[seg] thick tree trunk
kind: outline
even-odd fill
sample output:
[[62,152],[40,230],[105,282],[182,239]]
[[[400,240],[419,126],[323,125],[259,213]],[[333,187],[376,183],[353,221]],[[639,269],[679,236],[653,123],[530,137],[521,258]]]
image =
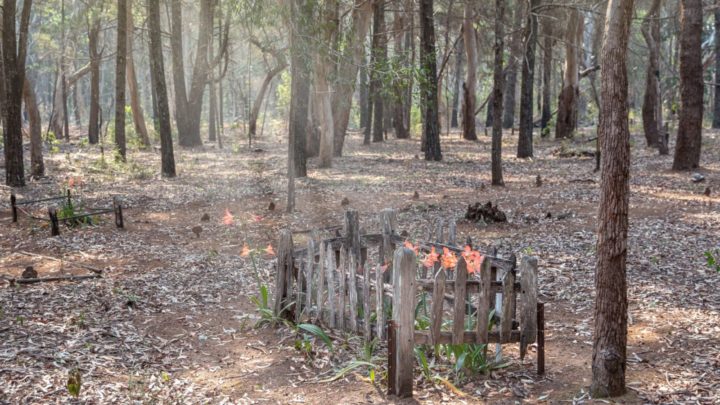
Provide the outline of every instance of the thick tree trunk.
[[681,98],[677,140],[673,164],[673,170],[688,170],[697,168],[700,164],[702,133],[703,105],[703,76],[701,40],[703,19],[702,12],[702,0],[681,0],[680,58],[680,88]]
[[[333,62],[325,48],[321,48],[316,51],[315,59],[314,98],[314,107],[320,122],[319,164],[320,168],[332,167],[333,151],[335,141],[332,102],[332,94],[328,79],[332,72]],[[335,43],[339,21],[338,20],[338,0],[329,0],[324,3],[323,18],[324,22],[321,34],[322,41],[327,44]]]
[[307,56],[311,52],[307,39],[310,35],[309,23],[312,19],[313,11],[313,4],[307,0],[292,0],[292,25],[291,29],[293,33],[291,40],[291,99],[289,125],[289,177],[293,183],[295,178],[307,176],[306,147],[308,116],[308,105],[312,72]]
[[387,64],[387,37],[385,19],[385,0],[375,0],[373,7],[374,11],[373,30],[373,43],[372,47],[373,57],[373,72],[372,76],[374,84],[372,87],[373,91],[371,95],[373,100],[373,115],[372,138],[372,142],[382,142],[384,138],[383,124],[384,120],[384,102],[382,73],[383,74],[387,68],[383,67]]
[[22,121],[22,102],[25,73],[26,50],[28,35],[28,30],[32,0],[24,0],[19,30],[16,33],[16,0],[4,0],[2,11],[2,58],[5,81],[4,85],[5,91],[4,121],[5,129],[3,138],[4,142],[6,185],[13,187],[21,187],[25,185],[23,152]]
[[579,79],[578,62],[580,47],[582,43],[583,23],[583,18],[578,9],[572,8],[569,12],[569,17],[566,29],[566,56],[564,68],[564,76],[563,87],[559,96],[557,121],[555,139],[572,138],[577,127],[579,88]]
[[519,158],[526,158],[533,157],[533,133],[534,129],[533,110],[533,95],[535,60],[535,55],[537,39],[537,18],[534,13],[536,8],[540,2],[539,0],[531,0],[529,4],[528,16],[524,33],[525,53],[521,63],[522,69],[519,134],[517,156]]
[[23,94],[23,98],[25,105],[25,109],[28,115],[29,121],[29,125],[31,161],[31,176],[36,178],[43,177],[45,172],[42,149],[43,147],[42,137],[41,118],[34,90],[32,85],[26,74],[24,81]]
[[[372,2],[364,0],[355,0],[352,16],[352,25],[346,41],[347,45],[343,54],[338,71],[338,77],[334,84],[334,91],[332,99],[335,141],[333,150],[335,156],[341,156],[350,116],[353,95],[358,74],[358,66],[365,66],[365,41],[370,25],[370,21],[372,14]],[[366,121],[360,124],[366,128],[370,127],[371,121],[367,116],[367,110],[361,99],[361,110],[365,111]],[[365,89],[361,88],[361,93],[368,90],[366,86]],[[367,75],[366,68],[363,74]]]
[[499,186],[504,186],[502,167],[502,124],[504,76],[503,71],[504,35],[503,23],[505,10],[505,0],[495,0],[495,7],[496,11],[494,33],[495,33],[494,46],[493,96],[492,94],[493,110],[492,139],[491,164],[491,179],[492,185]]
[[602,104],[598,134],[601,145],[602,172],[601,176],[597,252],[597,263],[595,281],[596,298],[594,312],[595,323],[594,328],[592,370],[593,376],[590,390],[592,397],[620,396],[625,392],[626,349],[627,341],[627,300],[626,267],[629,199],[630,139],[628,120],[628,79],[626,67],[628,40],[633,11],[633,0],[610,0],[608,6],[606,28],[601,61],[601,100]]
[[714,41],[715,54],[714,81],[715,81],[714,88],[713,118],[712,127],[716,129],[720,127],[720,0],[716,0],[715,3],[716,8],[714,11],[714,30],[715,28]]
[[513,13],[514,13],[513,33],[512,40],[510,47],[510,56],[508,62],[504,91],[503,114],[503,128],[508,129],[513,128],[515,121],[517,76],[518,68],[523,50],[523,37],[522,20],[526,13],[525,1],[522,1],[515,5]]
[[158,1],[154,0],[146,0],[150,43],[150,58],[151,74],[155,83],[156,101],[156,106],[158,114],[158,123],[161,146],[161,156],[162,160],[161,169],[162,175],[166,177],[175,177],[176,173],[171,128],[171,122],[168,97],[165,76],[161,25],[160,18],[160,5]]
[[660,10],[661,0],[653,0],[644,20],[642,24],[642,33],[648,47],[649,53],[649,58],[646,73],[646,81],[642,112],[643,125],[647,146],[653,147],[657,147],[658,145],[662,130],[662,126],[660,109],[662,108],[659,76],[660,72],[659,58],[660,40]]
[[83,77],[87,74],[91,72],[91,64],[87,64],[70,75],[57,75],[56,90],[54,93],[53,108],[53,113],[50,128],[58,139],[63,138],[68,139],[68,135],[66,133],[66,108],[63,96],[63,91],[67,92],[70,89]]
[[[411,106],[405,99],[406,90],[408,86],[408,75],[402,75],[399,80],[395,80],[393,84],[393,99],[390,107],[392,110],[392,122],[396,138],[401,139],[408,139],[410,135],[405,116],[409,114],[408,108]],[[394,46],[394,54],[402,68],[406,69],[410,67],[410,53],[407,47],[406,38],[409,33],[410,24],[408,24],[408,17],[413,14],[404,9],[394,11],[394,24],[393,28]]]
[[438,109],[438,86],[434,23],[433,0],[420,0],[420,18],[421,40],[420,64],[423,77],[421,85],[421,100],[423,112],[423,129],[425,160],[436,161],[442,160],[442,155],[440,143],[440,135]]
[[115,143],[117,150],[118,156],[122,161],[126,160],[125,108],[126,100],[126,80],[127,32],[127,0],[118,0],[117,5],[118,11],[116,65],[115,102]]
[[465,82],[463,85],[463,109],[462,120],[463,136],[464,140],[477,141],[475,113],[476,106],[477,64],[477,45],[476,41],[477,35],[474,25],[474,10],[470,2],[466,2],[464,9],[463,28],[463,39],[465,47],[465,53],[467,56],[467,73]]
[[[359,102],[360,118],[359,127],[363,129],[368,126],[369,92],[368,85],[369,87],[368,79],[367,58],[363,59],[360,69],[359,89],[358,90],[359,97],[358,104]],[[338,145],[338,142],[336,142],[336,149]],[[336,155],[339,153],[335,149]]]
[[549,134],[547,129],[552,117],[551,102],[552,76],[553,64],[552,65],[553,55],[553,48],[554,42],[553,35],[553,31],[549,26],[550,22],[544,22],[543,26],[544,36],[545,34],[543,49],[543,66],[542,89],[541,133],[541,137],[545,137]]
[[127,58],[126,62],[127,88],[129,95],[135,131],[139,138],[142,146],[146,148],[150,146],[150,141],[143,111],[141,104],[141,98],[139,93],[138,84],[133,55],[134,37],[134,25],[132,9],[133,7],[133,0],[127,0]]
[[100,65],[102,56],[102,52],[99,48],[100,23],[100,19],[98,18],[93,21],[88,33],[88,50],[90,58],[90,70],[91,76],[90,80],[91,84],[90,95],[90,107],[88,129],[88,139],[90,144],[96,144],[99,142],[100,124]]

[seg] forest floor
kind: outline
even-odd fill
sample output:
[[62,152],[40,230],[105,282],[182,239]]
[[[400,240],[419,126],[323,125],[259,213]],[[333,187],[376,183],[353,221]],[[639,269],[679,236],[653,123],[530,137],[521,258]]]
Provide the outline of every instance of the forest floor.
[[[288,226],[302,239],[303,232],[342,224],[344,197],[360,214],[362,228],[376,232],[378,212],[385,207],[399,209],[399,228],[410,231],[410,239],[422,236],[438,217],[457,219],[459,240],[469,236],[484,250],[496,246],[502,256],[529,250],[539,257],[539,286],[546,313],[547,373],[541,377],[534,374],[535,353],[521,362],[513,344],[503,347],[508,367],[456,382],[465,396],[424,380],[417,371],[415,398],[401,403],[590,403],[586,391],[591,379],[593,284],[599,175],[593,172],[593,157],[564,157],[568,151],[594,151],[594,142],[538,140],[534,160],[515,159],[516,135],[505,135],[504,164],[506,188],[490,187],[490,138],[482,136],[478,143],[461,141],[457,132],[443,138],[443,163],[418,160],[418,141],[391,140],[365,148],[358,133],[349,135],[346,155],[336,160],[333,169],[318,170],[311,160],[308,178],[298,180],[297,213],[285,214],[285,146],[279,137],[265,137],[250,151],[247,147],[219,150],[213,146],[177,151],[179,177],[169,180],[158,177],[158,151],[132,151],[125,166],[101,160],[99,149],[75,141],[46,158],[48,176],[18,191],[20,200],[58,195],[73,177],[74,191],[86,206],[110,206],[113,195],[123,199],[126,229],[117,230],[108,216],[97,225],[63,230],[60,237],[50,237],[48,227],[21,215],[19,224],[11,224],[8,188],[0,191],[0,276],[16,277],[31,264],[41,276],[94,274],[81,265],[103,269],[103,278],[13,286],[0,278],[0,403],[72,403],[65,387],[69,370],[77,368],[83,377],[79,403],[377,403],[397,402],[385,394],[385,381],[370,382],[365,371],[352,372],[332,382],[320,382],[358,356],[356,338],[334,333],[338,350],[330,356],[318,342],[310,359],[294,348],[295,335],[287,328],[254,328],[260,314],[250,299],[258,294],[256,278],[272,283],[272,260],[260,255],[256,265],[239,254],[244,242],[255,249],[276,243],[279,230]],[[708,267],[703,253],[717,248],[720,237],[720,133],[706,131],[703,141],[703,183],[693,184],[688,173],[670,172],[672,158],[644,148],[640,136],[633,137],[628,277],[629,292],[628,393],[619,403],[720,403],[720,274]],[[468,203],[495,202],[508,216],[508,223],[485,225],[462,220]],[[235,217],[233,226],[222,223],[226,208]],[[43,204],[27,208],[43,216]],[[198,238],[190,229],[197,225],[203,226]],[[536,188],[536,175],[542,176],[542,185]],[[201,222],[202,214],[209,214],[210,222]],[[711,197],[702,194],[710,186]]]

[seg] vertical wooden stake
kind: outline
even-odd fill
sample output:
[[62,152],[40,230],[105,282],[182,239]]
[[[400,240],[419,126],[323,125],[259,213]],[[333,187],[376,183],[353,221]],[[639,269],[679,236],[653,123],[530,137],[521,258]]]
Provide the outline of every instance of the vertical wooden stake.
[[325,285],[326,257],[326,253],[325,247],[323,241],[319,241],[319,261],[317,291],[316,304],[317,302],[317,311],[314,318],[317,323],[318,320],[322,322],[324,318],[323,311],[324,297]]
[[537,373],[542,376],[545,372],[545,350],[544,327],[544,303],[538,301],[537,306]]
[[72,191],[68,188],[66,191],[66,193],[67,205],[70,206],[72,205],[71,192]]
[[384,303],[384,275],[382,270],[382,266],[378,266],[375,271],[376,305],[376,334],[380,342],[384,339],[385,318]]
[[340,257],[339,264],[337,268],[338,272],[339,289],[338,291],[337,314],[337,325],[340,330],[345,330],[345,317],[346,295],[347,278],[346,273],[347,267],[347,250],[343,246],[340,251]]
[[124,222],[123,218],[122,207],[120,203],[117,199],[113,199],[113,205],[115,216],[115,221],[116,227],[121,229],[124,228]]
[[308,319],[312,319],[312,309],[313,287],[313,282],[315,262],[315,239],[316,235],[314,231],[308,241],[306,271],[307,271],[306,278],[306,287],[305,291],[306,297],[305,306],[308,317]]
[[455,271],[454,298],[453,332],[452,341],[453,344],[462,344],[464,341],[465,319],[466,282],[467,280],[467,264],[464,258],[460,257]]
[[388,395],[395,395],[396,391],[397,373],[396,355],[397,341],[397,324],[392,320],[387,320],[388,342]]
[[336,313],[335,308],[336,308],[335,285],[334,277],[335,273],[335,255],[331,243],[328,243],[325,258],[326,264],[325,266],[326,270],[328,294],[328,303],[329,313],[328,326],[332,329],[334,329],[336,325]]
[[292,286],[288,282],[288,272],[291,276],[293,267],[293,248],[292,233],[287,229],[283,229],[280,234],[280,240],[278,244],[275,282],[276,282],[274,311],[275,315],[284,318],[289,319],[289,312],[287,307]]
[[439,344],[439,338],[441,330],[444,300],[446,285],[446,273],[445,269],[441,268],[435,273],[431,309],[431,330],[432,344],[435,345]]
[[537,326],[537,258],[525,256],[521,261],[520,270],[521,296],[521,324],[520,355],[521,361],[525,356],[527,346],[536,340]]
[[511,269],[504,272],[502,279],[502,286],[503,290],[502,299],[502,309],[500,317],[500,343],[506,343],[510,342],[513,317],[513,311],[515,299],[515,293],[514,289],[515,279],[515,271]]
[[476,343],[481,344],[487,344],[488,342],[489,314],[491,309],[491,291],[490,287],[491,279],[491,258],[485,257],[482,263],[480,275],[480,285],[478,297],[477,322],[477,330]]
[[381,212],[382,242],[380,246],[380,264],[388,266],[384,276],[384,282],[390,282],[392,279],[392,265],[393,253],[395,249],[395,245],[392,240],[393,234],[394,236],[397,219],[396,211],[391,209],[385,209]]
[[59,236],[60,234],[58,217],[57,216],[56,210],[53,208],[49,208],[48,212],[50,221],[51,229],[51,236]]
[[448,244],[451,245],[455,245],[457,240],[456,233],[456,222],[454,218],[453,218],[449,220],[448,231]]
[[11,203],[12,215],[12,220],[13,224],[18,222],[18,218],[16,196],[13,192],[10,198]]
[[412,397],[413,393],[413,366],[415,361],[413,352],[414,344],[414,318],[416,286],[416,256],[413,250],[406,248],[400,248],[395,251],[393,260],[394,272],[393,319],[397,327],[394,357],[396,369],[393,394],[401,398]]
[[307,264],[300,259],[297,264],[298,265],[297,280],[296,284],[297,286],[295,300],[295,323],[299,324],[302,318],[303,308],[303,296],[304,272],[307,266]]
[[358,300],[356,280],[357,271],[356,271],[359,259],[354,253],[350,253],[349,256],[348,275],[349,273],[348,284],[349,312],[350,329],[353,333],[357,333],[358,329],[357,317],[358,305]]

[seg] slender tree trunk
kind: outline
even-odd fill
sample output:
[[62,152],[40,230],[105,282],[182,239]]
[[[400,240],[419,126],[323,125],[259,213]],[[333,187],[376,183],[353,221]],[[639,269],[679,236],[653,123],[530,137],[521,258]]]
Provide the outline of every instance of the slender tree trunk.
[[66,141],[69,141],[69,124],[68,101],[68,87],[66,77],[66,53],[67,49],[66,42],[66,23],[65,0],[61,0],[61,56],[60,63],[61,91],[60,93],[62,101],[62,114],[63,122],[62,130],[60,133],[56,133],[56,137],[63,133]]
[[256,139],[257,129],[257,119],[268,89],[273,79],[287,67],[287,63],[281,60],[280,64],[267,73],[259,90],[255,98],[251,111],[249,123],[249,131],[253,139]]
[[[208,125],[208,138],[209,142],[217,142],[217,123],[216,84],[212,80],[208,83],[209,91],[209,96],[208,117],[207,121]],[[210,21],[210,36],[208,48],[208,60],[214,60],[214,42],[215,20],[213,14]]]
[[134,25],[132,9],[133,9],[133,0],[127,0],[127,27],[126,31],[127,39],[127,55],[126,64],[127,88],[129,95],[135,131],[140,139],[142,146],[146,148],[150,146],[150,141],[147,129],[143,110],[141,104],[133,53],[134,41]]
[[522,20],[526,13],[525,7],[526,1],[520,1],[514,8],[514,20],[512,41],[510,47],[510,57],[508,62],[506,79],[505,81],[503,111],[503,128],[508,129],[513,128],[515,120],[517,76],[518,68],[523,51],[523,38],[524,32],[522,28]]
[[551,104],[552,74],[553,66],[552,62],[553,58],[553,48],[554,42],[552,29],[546,26],[551,23],[547,22],[544,25],[544,36],[545,34],[543,49],[543,66],[542,89],[542,100],[541,123],[541,136],[545,137],[549,134],[547,129],[551,120],[552,115]]
[[425,160],[434,161],[442,161],[442,155],[440,141],[440,134],[438,108],[438,84],[435,41],[433,0],[420,0],[420,27],[421,31],[420,62],[423,79],[421,86],[421,100],[423,112],[423,127]]
[[463,85],[463,112],[462,117],[463,139],[473,141],[477,140],[475,113],[476,108],[477,62],[477,45],[476,41],[477,35],[474,25],[474,10],[471,2],[466,2],[464,7],[463,30],[463,38],[467,60],[467,74],[465,83]]
[[528,14],[524,36],[525,54],[521,61],[522,73],[522,82],[520,86],[520,133],[518,139],[518,144],[517,157],[522,158],[528,158],[533,156],[533,131],[535,127],[533,120],[533,87],[535,84],[535,50],[537,43],[537,34],[538,28],[537,17],[535,14],[535,8],[540,5],[540,0],[530,0]]
[[504,34],[503,24],[505,9],[505,0],[495,0],[495,5],[496,11],[494,33],[495,33],[494,54],[493,93],[492,99],[493,105],[492,142],[491,163],[492,185],[499,186],[504,186],[502,167],[502,115],[504,79],[503,74]]
[[[289,126],[289,177],[293,184],[295,178],[307,176],[306,153],[307,126],[308,122],[308,103],[310,92],[310,85],[312,74],[311,67],[307,56],[310,50],[307,40],[310,34],[309,28],[313,13],[313,3],[307,0],[292,0],[292,5],[291,72],[291,100]],[[289,210],[292,204],[288,204]]]
[[117,42],[116,63],[115,104],[115,143],[119,157],[122,161],[126,160],[125,108],[126,100],[126,96],[125,92],[126,86],[127,39],[127,0],[118,0],[117,4],[118,10]]
[[6,185],[13,187],[21,187],[25,185],[23,153],[22,120],[22,104],[26,57],[26,50],[28,35],[28,30],[32,0],[24,0],[19,30],[16,33],[16,0],[4,0],[2,12],[2,50],[5,94],[4,119],[5,130],[3,139],[4,143]]
[[703,105],[703,93],[702,38],[702,26],[703,22],[702,9],[702,0],[681,0],[680,59],[680,88],[681,98],[677,140],[673,164],[673,170],[688,170],[697,168],[700,164],[702,133]]
[[374,3],[373,40],[373,57],[374,61],[373,68],[373,79],[374,83],[372,96],[373,100],[373,117],[372,142],[383,142],[384,105],[383,84],[382,75],[386,71],[387,57],[387,37],[385,25],[385,0],[376,0]]
[[451,117],[451,128],[458,128],[459,124],[458,116],[460,115],[460,95],[461,89],[465,90],[462,85],[462,76],[465,52],[464,37],[461,37],[457,44],[455,49],[456,57],[454,77],[452,106]]
[[[324,168],[332,167],[333,151],[335,140],[331,88],[328,82],[328,78],[332,72],[333,63],[326,49],[321,47],[317,50],[315,55],[314,102],[313,106],[316,110],[320,123],[319,163],[319,167]],[[332,44],[336,42],[336,38],[339,21],[337,20],[338,4],[337,0],[330,0],[325,2],[323,12],[324,25],[321,33],[322,41],[328,44]]]
[[564,75],[563,88],[560,94],[558,102],[558,112],[555,139],[561,139],[573,137],[577,126],[579,87],[579,79],[578,62],[580,46],[582,42],[583,24],[583,18],[578,9],[572,8],[569,12],[569,17],[566,29],[566,58],[564,68]]
[[146,0],[150,43],[150,61],[151,73],[155,85],[158,116],[158,123],[161,146],[161,171],[163,176],[168,177],[175,177],[176,173],[171,128],[171,121],[165,75],[161,25],[160,18],[160,6],[159,1],[153,0]]
[[[390,107],[392,110],[392,122],[396,138],[401,139],[408,139],[410,135],[409,129],[406,125],[405,117],[407,113],[406,110],[409,106],[405,99],[406,89],[408,85],[408,74],[402,74],[399,79],[394,81],[393,86],[393,99]],[[394,50],[394,54],[400,66],[404,69],[410,68],[410,53],[405,40],[406,34],[409,29],[408,16],[413,14],[407,10],[402,9],[394,11],[394,24],[393,28]]]
[[[346,47],[338,69],[337,79],[334,83],[332,99],[335,141],[333,151],[335,156],[341,156],[348,126],[352,103],[352,99],[358,74],[358,66],[362,66],[366,70],[363,74],[367,75],[367,71],[364,67],[366,58],[365,49],[365,43],[370,24],[372,13],[372,2],[364,0],[355,0],[352,12],[352,25],[346,41]],[[369,129],[372,120],[366,117],[366,121],[360,125]],[[368,112],[360,97],[361,111]],[[361,83],[361,94],[367,90],[367,86],[363,89]]]
[[713,120],[712,127],[716,129],[720,127],[720,0],[715,0],[714,21],[714,30],[715,28],[714,41],[715,56],[714,79],[715,82],[714,87]]
[[659,74],[660,74],[659,56],[660,38],[660,13],[661,0],[653,0],[644,20],[642,24],[642,33],[648,47],[649,53],[649,58],[646,73],[646,81],[642,112],[643,125],[647,146],[653,147],[657,147],[658,145],[662,130],[662,124],[659,120],[660,115],[658,110],[662,108],[661,99]]
[[[360,112],[360,120],[359,127],[365,129],[369,124],[368,116],[369,102],[368,79],[367,58],[363,58],[362,64],[360,68],[359,91],[359,100],[358,100]],[[336,149],[338,145],[336,141]],[[335,152],[337,153],[337,149]]]
[[31,176],[36,178],[43,177],[45,172],[42,149],[43,145],[42,140],[41,118],[34,90],[29,78],[25,75],[23,91],[23,98],[28,116],[29,120],[29,127],[31,150]]
[[88,126],[88,139],[90,144],[96,144],[99,142],[100,120],[100,64],[102,56],[102,52],[99,48],[100,23],[100,19],[96,18],[92,23],[88,33],[88,42],[90,61],[91,79],[89,123]]
[[593,397],[619,396],[625,393],[626,348],[627,344],[627,300],[626,267],[629,199],[630,139],[628,119],[628,80],[626,64],[629,32],[633,11],[633,0],[609,0],[601,63],[601,100],[602,104],[598,134],[601,145],[602,172],[601,176],[597,252],[597,262],[595,282],[596,297],[594,312],[595,323],[594,330],[592,367],[593,375],[590,391]]

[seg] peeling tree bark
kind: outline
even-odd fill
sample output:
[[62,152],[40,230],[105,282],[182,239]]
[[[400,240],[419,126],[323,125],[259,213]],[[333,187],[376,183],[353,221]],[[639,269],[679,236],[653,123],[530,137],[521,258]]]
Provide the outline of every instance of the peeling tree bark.
[[25,109],[28,115],[29,121],[29,129],[31,149],[31,175],[36,178],[43,177],[45,172],[42,150],[43,145],[42,140],[41,118],[37,103],[36,96],[32,84],[26,74],[24,81],[23,94],[23,98],[25,105]]
[[474,11],[471,2],[466,2],[464,10],[463,29],[463,40],[467,57],[467,73],[465,82],[463,85],[463,107],[462,119],[463,139],[473,141],[477,140],[475,113],[476,108],[477,62],[477,51],[476,32],[473,19],[474,15]]
[[493,90],[492,101],[493,105],[492,110],[493,114],[492,135],[491,169],[492,185],[497,186],[504,186],[502,167],[502,116],[504,77],[503,72],[504,36],[503,21],[505,10],[505,0],[495,0],[495,5],[496,11],[494,33],[495,33],[494,56]]
[[530,0],[528,14],[524,36],[525,49],[524,56],[521,61],[522,71],[519,134],[517,156],[519,158],[526,158],[533,157],[533,133],[534,129],[533,110],[533,94],[536,44],[537,40],[537,17],[534,15],[535,9],[539,4],[539,0]]
[[652,147],[658,146],[662,130],[660,79],[659,81],[660,69],[659,61],[660,39],[660,12],[661,0],[653,0],[644,20],[642,24],[642,33],[649,50],[649,55],[646,73],[646,82],[642,110],[643,125],[647,146]]
[[558,112],[555,139],[561,139],[570,138],[574,136],[577,125],[579,86],[579,78],[578,61],[580,44],[582,43],[583,23],[583,18],[578,9],[570,8],[565,38],[566,44],[566,56],[564,68],[564,77],[563,88],[559,96],[558,103]]

